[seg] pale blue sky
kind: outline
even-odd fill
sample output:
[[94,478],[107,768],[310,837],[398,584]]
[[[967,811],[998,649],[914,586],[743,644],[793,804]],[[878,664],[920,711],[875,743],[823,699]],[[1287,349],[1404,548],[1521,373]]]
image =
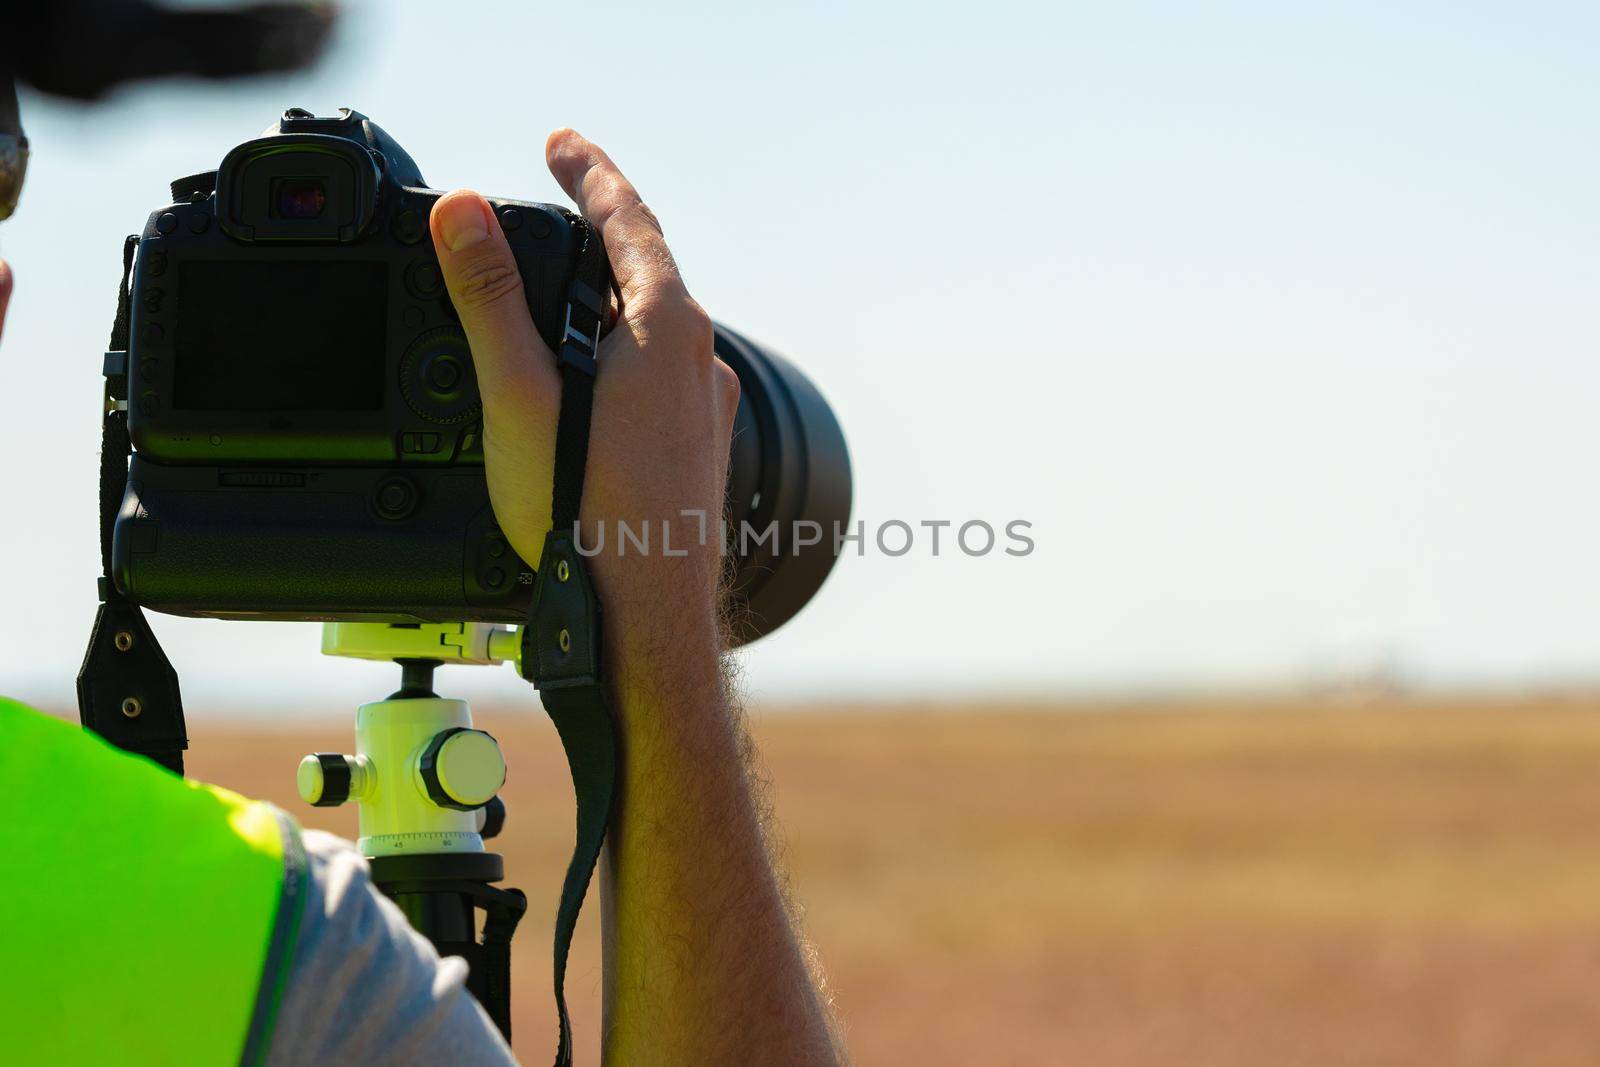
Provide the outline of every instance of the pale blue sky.
[[[1419,682],[1442,685],[1569,683],[1600,678],[1599,328],[1600,144],[1594,61],[1600,10],[1585,4],[812,4],[614,4],[583,20],[521,4],[356,4],[330,60],[314,73],[224,88],[190,83],[141,88],[92,111],[24,98],[36,158],[20,213],[0,231],[19,283],[0,357],[8,485],[0,541],[0,691],[66,706],[93,609],[98,374],[123,234],[138,228],[174,176],[208,168],[289,106],[362,109],[407,144],[431,183],[530,198],[560,198],[540,159],[545,132],[570,123],[607,146],[660,214],[694,292],[717,316],[786,352],[809,370],[839,410],[855,456],[859,518],[1032,520],[1038,549],[1030,558],[846,558],[809,611],[747,656],[747,680],[758,698],[1277,686],[1381,660]],[[316,627],[155,619],[195,707],[349,704],[392,688],[385,668],[318,657]],[[521,697],[511,672],[469,668],[442,676],[452,692]]]

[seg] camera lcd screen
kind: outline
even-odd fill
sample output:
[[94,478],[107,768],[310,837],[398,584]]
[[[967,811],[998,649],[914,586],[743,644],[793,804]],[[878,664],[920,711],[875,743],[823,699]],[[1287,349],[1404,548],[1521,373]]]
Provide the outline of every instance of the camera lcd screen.
[[174,371],[174,407],[183,410],[226,412],[348,412],[381,410],[384,395],[387,266],[381,263],[258,261],[185,263],[180,268]]

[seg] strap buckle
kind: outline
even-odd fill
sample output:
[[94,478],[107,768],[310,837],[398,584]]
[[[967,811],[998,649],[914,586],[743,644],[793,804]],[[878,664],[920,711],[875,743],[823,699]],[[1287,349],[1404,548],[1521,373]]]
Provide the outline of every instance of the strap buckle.
[[[565,310],[562,340],[558,354],[558,365],[569,365],[591,376],[596,374],[596,357],[603,311],[599,295],[579,279],[574,279],[569,289]],[[595,324],[592,335],[585,333],[574,324],[574,307],[581,308],[588,314],[593,316]]]
[[[597,336],[586,335],[575,326],[572,321],[574,305],[569,301],[566,306],[566,315],[563,333],[563,338],[558,355],[558,364],[571,366],[591,376],[595,376],[597,369],[596,356],[598,341]],[[577,350],[578,345],[582,346],[586,351]]]

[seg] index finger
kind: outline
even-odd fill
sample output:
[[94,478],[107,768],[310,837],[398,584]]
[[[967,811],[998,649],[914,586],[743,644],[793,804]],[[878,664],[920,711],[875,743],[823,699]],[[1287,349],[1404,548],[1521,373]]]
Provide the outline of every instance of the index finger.
[[622,298],[624,311],[647,301],[653,296],[687,296],[687,291],[655,215],[643,204],[637,191],[604,151],[570,128],[553,132],[546,145],[547,162],[554,177],[601,234]]

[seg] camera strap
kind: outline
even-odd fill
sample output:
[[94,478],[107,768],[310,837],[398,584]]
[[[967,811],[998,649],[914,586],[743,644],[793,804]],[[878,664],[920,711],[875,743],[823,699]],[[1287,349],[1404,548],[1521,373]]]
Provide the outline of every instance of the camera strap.
[[576,843],[564,880],[554,930],[554,992],[560,1025],[556,1067],[570,1067],[572,1056],[571,1026],[564,992],[564,976],[576,922],[602,848],[614,800],[617,772],[615,727],[601,669],[601,608],[576,539],[588,447],[599,340],[609,288],[609,268],[599,231],[586,220],[574,215],[568,219],[582,234],[576,269],[568,292],[563,332],[556,354],[562,389],[554,467],[551,526],[538,565],[529,620],[522,632],[521,674],[538,688],[542,704],[555,725],[565,750],[576,794]]
[[130,235],[124,243],[116,312],[103,369],[105,384],[99,483],[99,504],[102,575],[98,583],[99,604],[88,647],[76,681],[81,723],[124,750],[142,754],[181,775],[187,739],[177,676],[139,607],[120,595],[111,577],[113,529],[126,492],[131,445],[128,428],[128,346],[131,311],[130,275],[139,237]]

